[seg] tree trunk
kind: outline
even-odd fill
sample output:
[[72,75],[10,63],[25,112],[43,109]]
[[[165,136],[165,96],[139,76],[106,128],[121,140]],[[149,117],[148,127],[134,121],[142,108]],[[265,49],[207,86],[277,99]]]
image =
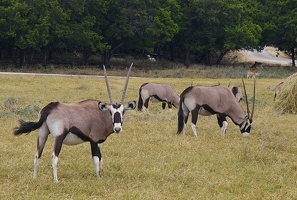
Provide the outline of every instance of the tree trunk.
[[296,67],[295,58],[294,46],[293,48],[292,46],[291,51],[292,65],[292,67]]
[[171,61],[174,61],[174,47],[173,43],[171,43],[167,46],[169,46],[170,58]]
[[211,51],[207,50],[203,55],[202,58],[203,56],[202,60],[204,61],[203,64],[207,65],[211,65],[211,61],[210,56]]
[[86,50],[84,51],[83,52],[83,63],[84,65],[88,65],[88,61],[90,57],[90,53]]
[[186,51],[185,62],[185,66],[188,67],[190,66],[190,57],[189,59],[190,55],[190,51],[188,50]]
[[53,52],[51,48],[48,48],[48,60],[52,60],[53,58]]
[[21,67],[25,64],[26,60],[26,54],[24,49],[20,49],[19,62],[19,67]]
[[229,51],[221,51],[219,56],[215,63],[215,64],[219,65],[221,62],[223,58],[227,53]]
[[[45,49],[43,52],[43,62],[44,68],[47,64],[47,52]],[[52,51],[49,50],[49,56],[51,53],[50,52]]]
[[29,67],[30,66],[34,59],[35,51],[33,48],[29,61],[28,62]]
[[109,68],[110,66],[110,61],[109,57],[110,59],[109,52],[108,51],[104,51],[104,53],[101,53],[101,57],[102,65],[105,65],[106,68]]

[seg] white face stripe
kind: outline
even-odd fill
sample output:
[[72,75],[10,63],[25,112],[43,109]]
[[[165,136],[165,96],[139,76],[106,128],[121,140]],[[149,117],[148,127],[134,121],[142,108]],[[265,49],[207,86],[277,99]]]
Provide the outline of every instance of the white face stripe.
[[241,125],[240,129],[243,130],[245,130],[249,128],[251,125],[250,121],[248,120],[247,120]]
[[113,127],[113,131],[116,132],[121,132],[122,130],[122,125],[124,112],[127,110],[134,110],[136,107],[136,102],[134,101],[130,101],[127,105],[117,104],[107,104],[103,102],[100,102],[98,106],[100,110],[104,111],[108,110],[110,112],[112,119]]
[[117,109],[115,105],[110,105],[109,108],[111,114],[113,125],[113,131],[118,133],[122,131],[123,114],[124,110],[124,106],[122,105],[120,105]]

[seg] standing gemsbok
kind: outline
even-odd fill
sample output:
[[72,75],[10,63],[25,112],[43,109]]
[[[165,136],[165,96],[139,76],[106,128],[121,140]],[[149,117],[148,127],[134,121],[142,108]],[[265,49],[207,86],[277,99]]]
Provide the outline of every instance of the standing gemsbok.
[[250,113],[247,98],[245,86],[243,79],[242,78],[247,106],[247,113],[245,112],[236,98],[228,87],[219,85],[220,86],[204,87],[192,86],[185,89],[180,96],[180,105],[178,115],[178,129],[177,133],[180,134],[182,131],[185,135],[185,128],[190,112],[192,115],[191,127],[195,136],[197,136],[196,124],[198,119],[198,115],[202,115],[207,116],[215,114],[225,115],[231,118],[234,123],[240,127],[240,130],[243,136],[248,136],[251,129],[252,119],[254,111],[255,97],[255,78],[254,81],[254,92],[253,105],[251,115]]
[[146,111],[148,110],[148,105],[149,101],[154,102],[162,102],[162,108],[164,111],[167,102],[170,112],[173,104],[173,106],[178,108],[179,106],[179,100],[180,100],[179,96],[170,84],[161,84],[145,83],[141,85],[139,89],[139,93],[138,110],[141,111],[142,109]]
[[99,144],[105,141],[109,135],[114,132],[118,133],[122,131],[123,116],[125,110],[134,110],[136,106],[136,101],[130,101],[127,105],[123,105],[124,99],[128,84],[130,73],[133,63],[132,63],[128,72],[121,99],[119,103],[114,103],[108,81],[105,67],[103,65],[106,85],[110,101],[110,104],[95,100],[86,100],[78,103],[68,104],[57,102],[50,103],[39,112],[39,122],[27,122],[20,119],[20,126],[14,129],[14,135],[19,135],[39,129],[37,143],[37,152],[34,159],[34,171],[33,178],[37,178],[37,172],[43,150],[49,134],[52,135],[54,142],[54,149],[52,155],[52,164],[54,181],[58,183],[57,169],[58,157],[61,150],[62,144],[75,145],[85,142],[90,142],[93,160],[95,167],[96,175],[99,177],[102,171],[102,158],[99,146]]

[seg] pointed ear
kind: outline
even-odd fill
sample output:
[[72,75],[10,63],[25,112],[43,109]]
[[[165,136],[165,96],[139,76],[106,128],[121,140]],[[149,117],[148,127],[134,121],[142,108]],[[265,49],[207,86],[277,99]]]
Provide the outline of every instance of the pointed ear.
[[129,102],[128,102],[127,106],[126,104],[124,109],[127,110],[134,110],[136,107],[136,101],[131,101]]
[[103,102],[99,102],[98,105],[99,110],[104,111],[108,110],[107,105],[107,104]]

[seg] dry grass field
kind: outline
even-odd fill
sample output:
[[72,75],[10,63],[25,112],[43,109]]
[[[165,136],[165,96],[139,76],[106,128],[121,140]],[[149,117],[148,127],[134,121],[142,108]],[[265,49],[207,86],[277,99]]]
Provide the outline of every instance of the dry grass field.
[[[221,138],[215,117],[200,117],[197,125],[198,137],[194,137],[189,124],[185,136],[176,135],[177,127],[177,109],[173,109],[171,113],[167,110],[162,114],[161,104],[149,104],[149,114],[136,111],[127,111],[124,118],[123,131],[119,134],[113,134],[101,145],[104,173],[100,180],[96,177],[88,143],[75,146],[63,146],[59,158],[58,169],[59,183],[53,183],[51,156],[53,145],[51,137],[47,142],[41,162],[37,179],[33,179],[33,160],[36,150],[36,142],[37,132],[33,132],[27,135],[17,137],[12,134],[13,130],[18,124],[18,119],[37,120],[37,111],[51,101],[70,102],[76,102],[87,99],[97,99],[109,102],[104,79],[99,77],[64,77],[42,76],[0,75],[0,179],[0,199],[130,199],[235,199],[297,199],[297,158],[296,115],[285,114],[281,115],[272,111],[273,89],[282,79],[261,78],[257,80],[256,93],[256,103],[253,127],[249,137],[243,139],[238,128],[229,120],[226,138]],[[147,78],[131,78],[126,95],[125,102],[132,100],[138,101],[138,88],[143,82],[170,83],[180,94],[189,84],[209,86],[219,84],[242,86],[240,78],[225,79],[195,78]],[[125,79],[113,77],[109,79],[114,99],[119,100]],[[253,82],[250,78],[246,82],[249,98],[251,100]],[[245,110],[245,104],[241,103]]]

